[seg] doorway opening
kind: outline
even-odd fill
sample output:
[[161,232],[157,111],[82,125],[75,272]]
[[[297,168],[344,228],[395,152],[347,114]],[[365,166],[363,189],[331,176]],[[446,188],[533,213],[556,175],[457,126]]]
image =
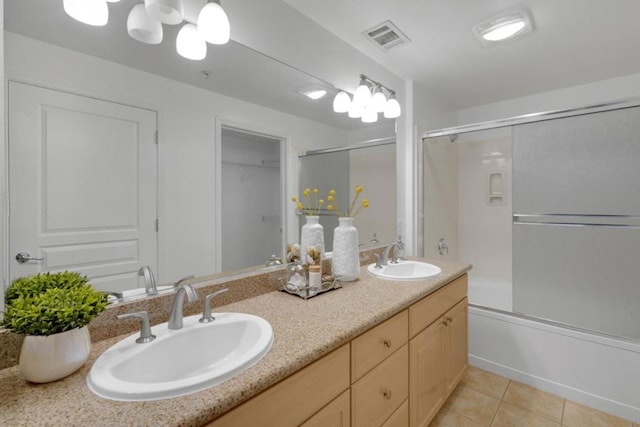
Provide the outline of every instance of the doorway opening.
[[221,243],[219,249],[220,271],[224,272],[257,265],[264,265],[272,255],[283,256],[283,201],[282,188],[284,188],[283,171],[281,164],[283,139],[223,125],[221,129],[220,149],[221,169],[220,182],[221,187],[220,206],[219,210],[221,218],[219,239]]

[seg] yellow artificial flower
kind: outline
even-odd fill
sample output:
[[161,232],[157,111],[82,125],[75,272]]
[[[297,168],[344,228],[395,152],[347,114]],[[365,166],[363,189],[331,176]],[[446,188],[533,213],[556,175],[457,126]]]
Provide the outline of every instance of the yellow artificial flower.
[[303,206],[304,205],[300,202],[298,202],[296,206],[298,208],[296,209],[302,210]]
[[291,199],[292,202],[297,202],[297,199],[294,195]]
[[320,199],[319,202],[320,205],[323,205],[324,204],[324,200],[322,199]]
[[363,207],[367,208],[369,206],[369,202],[368,199],[363,199],[362,204]]
[[336,191],[332,189],[332,190],[329,191],[329,195],[331,196],[335,196]]
[[327,208],[328,211],[332,211],[334,210],[334,206],[332,205],[328,205]]
[[358,194],[362,192],[363,191],[363,187],[361,186],[357,186],[355,189],[356,193]]
[[318,190],[319,189],[315,188],[313,190],[314,195],[317,195],[318,194]]
[[330,203],[331,202],[334,200],[334,196],[330,195],[327,197],[327,199]]

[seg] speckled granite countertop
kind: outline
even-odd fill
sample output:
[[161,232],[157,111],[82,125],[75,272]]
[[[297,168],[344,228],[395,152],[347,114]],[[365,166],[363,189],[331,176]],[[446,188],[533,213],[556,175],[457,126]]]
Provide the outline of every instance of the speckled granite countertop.
[[206,390],[177,398],[147,402],[119,402],[102,399],[91,393],[85,383],[90,367],[99,355],[126,335],[108,339],[93,344],[90,359],[81,370],[62,380],[47,384],[36,385],[24,382],[16,366],[0,371],[0,425],[10,426],[63,425],[68,426],[124,426],[166,425],[194,426],[203,425],[347,342],[469,270],[471,265],[428,260],[442,268],[442,273],[434,278],[413,282],[396,282],[378,279],[368,274],[363,266],[358,281],[345,284],[343,288],[306,301],[281,292],[271,292],[216,308],[213,312],[242,312],[261,316],[271,323],[275,336],[274,343],[270,351],[258,364],[232,379]]

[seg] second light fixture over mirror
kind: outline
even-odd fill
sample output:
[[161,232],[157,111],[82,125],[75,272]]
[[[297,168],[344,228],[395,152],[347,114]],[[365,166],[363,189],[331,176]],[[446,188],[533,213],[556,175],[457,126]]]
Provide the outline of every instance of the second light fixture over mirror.
[[401,114],[401,108],[399,103],[396,98],[395,91],[382,84],[367,77],[363,73],[360,77],[360,83],[352,98],[346,91],[339,91],[335,97],[333,103],[333,110],[337,113],[347,113],[349,118],[360,118],[363,123],[375,123],[378,119],[378,113],[383,113],[384,117],[392,119],[399,117]]
[[[132,7],[127,20],[127,32],[131,37],[140,42],[150,44],[160,44],[163,40],[163,29],[162,24],[171,25],[183,24],[176,38],[176,50],[183,57],[193,60],[201,60],[206,57],[207,49],[206,43],[217,44],[226,44],[230,38],[230,24],[227,16],[219,0],[208,1],[204,0],[146,0]],[[73,18],[85,24],[96,26],[105,26],[108,21],[108,2],[116,3],[120,0],[64,0],[63,6],[66,13]]]

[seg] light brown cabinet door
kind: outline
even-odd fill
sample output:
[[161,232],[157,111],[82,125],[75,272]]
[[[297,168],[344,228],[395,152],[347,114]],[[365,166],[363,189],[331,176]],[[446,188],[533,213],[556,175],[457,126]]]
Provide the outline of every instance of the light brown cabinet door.
[[409,396],[410,418],[410,426],[415,427],[428,425],[444,402],[445,397],[444,346],[444,317],[437,320],[412,339],[409,344],[410,360],[410,389]]
[[300,426],[303,427],[348,427],[351,425],[350,414],[350,391],[348,389]]
[[465,298],[444,315],[444,321],[446,325],[444,329],[444,340],[446,395],[448,396],[459,382],[467,367],[468,355],[468,309],[467,298]]

